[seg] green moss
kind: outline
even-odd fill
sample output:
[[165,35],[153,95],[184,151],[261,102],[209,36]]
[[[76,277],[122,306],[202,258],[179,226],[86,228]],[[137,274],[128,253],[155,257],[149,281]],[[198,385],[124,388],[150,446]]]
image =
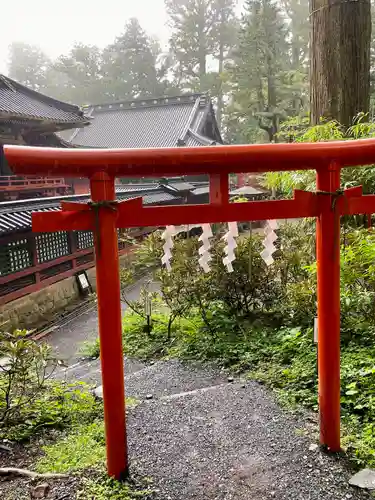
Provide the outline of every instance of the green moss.
[[54,444],[43,447],[45,455],[37,462],[36,467],[37,471],[42,472],[69,473],[83,470],[104,462],[105,456],[104,426],[103,422],[96,421],[91,424],[79,425],[69,434]]

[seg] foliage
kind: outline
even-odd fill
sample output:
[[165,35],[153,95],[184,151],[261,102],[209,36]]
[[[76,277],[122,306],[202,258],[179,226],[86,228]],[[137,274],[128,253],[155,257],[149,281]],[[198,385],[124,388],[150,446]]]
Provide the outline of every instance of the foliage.
[[[212,249],[211,273],[203,274],[197,266],[197,238],[182,238],[176,241],[170,274],[163,269],[158,273],[161,285],[161,299],[154,299],[151,331],[145,330],[145,318],[131,310],[124,317],[124,347],[126,354],[144,359],[171,356],[215,361],[234,370],[249,371],[251,376],[273,387],[283,402],[296,406],[302,404],[312,409],[317,410],[317,379],[316,346],[313,341],[313,321],[316,314],[316,273],[314,224],[305,220],[296,224],[287,224],[279,229],[279,242],[274,264],[268,269],[259,258],[260,240],[256,235],[242,234],[239,238],[234,273],[227,273],[222,264],[221,228],[217,226]],[[373,452],[375,445],[373,420],[375,416],[372,394],[375,381],[375,289],[374,270],[375,234],[367,229],[353,229],[346,227],[342,233],[341,250],[341,313],[342,387],[341,402],[344,421],[344,446],[359,464],[374,466]],[[160,258],[160,243],[155,242],[153,249]],[[171,314],[175,315],[169,332],[168,327]],[[177,291],[176,303],[169,297]]]
[[172,35],[170,41],[170,49],[174,62],[174,76],[180,85],[192,89],[197,86],[199,90],[211,90],[206,87],[208,69],[207,71],[208,58],[212,55],[223,62],[226,58],[235,38],[234,0],[165,0],[166,11],[169,17],[169,23],[172,30]]
[[150,39],[141,27],[137,18],[132,18],[126,24],[123,34],[116,38],[113,44],[107,47],[103,52],[104,66],[104,78],[106,85],[110,85],[110,97],[118,99],[133,99],[137,97],[158,96],[164,93],[159,81],[156,64],[160,49],[157,43]]
[[[228,66],[230,77],[232,99],[228,109],[228,135],[234,136],[235,142],[258,142],[250,139],[256,138],[258,126],[266,132],[268,141],[277,141],[280,123],[288,117],[302,112],[306,103],[307,68],[304,61],[304,51],[307,46],[306,31],[298,29],[307,22],[308,2],[302,2],[297,6],[295,1],[287,2],[283,5],[272,0],[246,0],[238,40],[233,59]],[[286,18],[290,16],[293,22],[289,24]],[[237,131],[233,134],[233,125]]]
[[274,120],[281,123],[285,117],[298,115],[304,108],[307,98],[308,1],[304,0],[248,0],[244,3],[236,0],[165,0],[165,8],[171,33],[168,46],[162,50],[159,41],[144,31],[137,19],[128,19],[122,32],[115,34],[113,41],[103,48],[76,42],[70,51],[52,60],[39,47],[15,41],[10,45],[8,68],[9,75],[21,83],[53,97],[80,105],[149,96],[176,95],[182,92],[211,92],[216,108],[218,121],[223,127],[223,135],[233,143],[268,141],[270,127]]
[[28,86],[29,87],[34,90],[44,92],[48,86],[48,74],[51,67],[51,62],[48,57],[39,47],[21,42],[13,42],[9,48],[9,76],[13,79]]
[[143,499],[150,498],[152,494],[152,490],[149,489],[146,480],[138,481],[142,484],[137,484],[135,489],[133,482],[130,484],[114,480],[113,478],[109,478],[105,471],[100,468],[98,470],[94,469],[95,477],[85,478],[82,479],[83,486],[82,490],[77,493],[77,500],[109,500],[131,500],[143,498]]
[[[336,121],[328,121],[309,128],[307,118],[293,118],[283,123],[280,130],[279,137],[284,140],[288,140],[291,142],[315,142],[335,140],[350,140],[371,137],[375,136],[375,124],[370,121],[368,115],[361,113],[353,120],[353,125],[346,129]],[[315,190],[315,172],[309,171],[296,171],[292,172],[271,172],[264,175],[264,185],[269,189],[273,189],[277,190],[280,196],[290,196],[293,189],[300,189]],[[364,193],[373,193],[375,189],[375,170],[374,166],[368,166],[364,167],[351,169],[343,169],[341,173],[341,178],[342,186],[346,188],[359,185],[363,186]]]
[[64,473],[73,472],[85,469],[105,461],[105,456],[104,422],[96,421],[87,425],[79,425],[70,433],[64,438],[51,445],[43,447],[45,455],[37,462],[37,470],[40,472],[51,472]]
[[17,330],[13,334],[2,333],[0,337],[0,354],[2,358],[0,370],[0,437],[20,441],[28,438],[45,428],[63,428],[72,426],[78,421],[88,420],[98,413],[98,408],[94,398],[89,391],[87,386],[81,383],[71,384],[49,380],[57,363],[52,357],[50,348],[27,337],[28,332]]
[[[36,462],[36,470],[42,473],[46,472],[55,473],[83,473],[81,481],[81,487],[76,497],[83,500],[94,498],[98,500],[117,499],[115,498],[129,500],[136,498],[144,498],[152,492],[145,485],[146,480],[139,484],[121,483],[109,478],[105,470],[105,459],[106,455],[104,427],[103,418],[87,419],[82,406],[78,411],[75,424],[59,440],[43,447],[44,455]],[[127,408],[134,408],[138,402],[133,398],[126,398]]]

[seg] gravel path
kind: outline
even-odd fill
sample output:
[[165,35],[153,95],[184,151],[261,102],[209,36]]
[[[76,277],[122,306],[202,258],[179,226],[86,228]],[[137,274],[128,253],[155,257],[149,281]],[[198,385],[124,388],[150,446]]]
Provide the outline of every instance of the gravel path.
[[[153,478],[158,500],[354,500],[370,499],[370,494],[347,485],[352,472],[345,467],[344,462],[324,454],[317,448],[310,450],[311,445],[316,443],[316,426],[312,424],[309,415],[297,417],[278,406],[272,393],[253,381],[244,382],[239,380],[229,383],[226,375],[216,368],[193,363],[185,364],[175,360],[161,361],[149,365],[125,358],[125,378],[126,394],[137,398],[142,402],[129,413],[127,425],[131,471],[137,475]],[[50,335],[49,340],[71,365],[63,375],[69,379],[77,379],[100,384],[100,364],[98,360],[86,363],[77,363],[77,343],[87,338],[97,337],[96,312],[92,311]],[[135,297],[139,292],[140,284],[133,292]]]
[[[159,366],[161,372],[169,374],[170,379],[180,381],[183,392],[178,394],[173,383],[160,385],[159,373],[153,378],[148,368],[129,377],[130,387],[141,379],[142,373],[148,374],[143,381],[147,384],[147,391],[139,387],[138,396],[150,390],[156,399],[144,401],[130,414],[128,424],[129,445],[132,467],[139,474],[153,477],[161,500],[197,499],[204,500],[266,500],[270,499],[287,500],[336,500],[369,498],[368,494],[352,488],[347,484],[352,472],[345,469],[344,464],[316,450],[308,450],[315,438],[303,436],[301,431],[308,427],[308,420],[297,418],[279,407],[270,393],[255,382],[226,382],[223,376],[203,367],[199,370],[196,364],[191,371],[174,360]],[[186,379],[182,382],[181,373],[186,373]],[[152,369],[159,368],[157,363]]]

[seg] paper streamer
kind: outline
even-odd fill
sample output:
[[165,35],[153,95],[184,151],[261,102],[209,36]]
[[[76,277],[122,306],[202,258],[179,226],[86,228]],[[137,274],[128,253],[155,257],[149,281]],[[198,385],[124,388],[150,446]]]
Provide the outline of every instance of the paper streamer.
[[210,271],[209,263],[212,259],[210,252],[211,244],[210,239],[213,235],[212,230],[210,224],[206,223],[201,225],[202,229],[202,233],[199,240],[202,244],[199,249],[199,253],[201,257],[198,259],[199,264],[206,273]]
[[199,251],[201,257],[198,262],[207,273],[210,269],[208,262],[213,259],[209,253],[210,245],[209,239],[212,235],[210,224],[194,224],[192,225],[185,225],[175,226],[173,225],[167,226],[161,237],[166,241],[163,246],[164,254],[161,260],[166,267],[169,273],[172,269],[171,267],[172,251],[174,243],[173,242],[173,237],[182,232],[188,232],[194,228],[198,228],[202,227],[203,232],[199,239],[203,244]]
[[277,249],[274,244],[278,237],[274,231],[279,228],[276,220],[268,220],[265,229],[266,238],[263,241],[264,250],[260,254],[260,255],[268,267],[274,263],[272,255]]
[[235,238],[238,237],[238,229],[237,222],[228,222],[228,230],[222,239],[226,240],[226,245],[224,249],[226,255],[223,259],[223,263],[227,268],[228,273],[234,271],[232,264],[236,257],[234,251],[237,245]]
[[169,273],[171,270],[171,266],[170,261],[172,257],[173,240],[173,236],[176,234],[176,230],[175,226],[171,225],[167,226],[165,230],[162,234],[162,238],[165,240],[165,244],[163,245],[164,255],[163,255],[161,260],[162,262],[166,267]]

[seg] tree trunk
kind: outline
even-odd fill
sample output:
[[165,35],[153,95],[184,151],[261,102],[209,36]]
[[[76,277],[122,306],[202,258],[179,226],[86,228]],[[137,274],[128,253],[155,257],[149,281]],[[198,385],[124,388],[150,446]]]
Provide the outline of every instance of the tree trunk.
[[310,0],[311,35],[310,44],[311,55],[310,78],[311,120],[313,124],[318,124],[321,118],[328,119],[334,119],[345,126],[349,126],[356,115],[360,112],[369,112],[369,106],[371,14],[370,0]]
[[223,103],[223,95],[222,80],[222,76],[224,68],[224,45],[221,37],[219,51],[219,67],[218,71],[219,75],[218,76],[219,80],[218,83],[217,106],[217,111],[216,116],[219,128],[220,128],[221,124],[222,117]]

